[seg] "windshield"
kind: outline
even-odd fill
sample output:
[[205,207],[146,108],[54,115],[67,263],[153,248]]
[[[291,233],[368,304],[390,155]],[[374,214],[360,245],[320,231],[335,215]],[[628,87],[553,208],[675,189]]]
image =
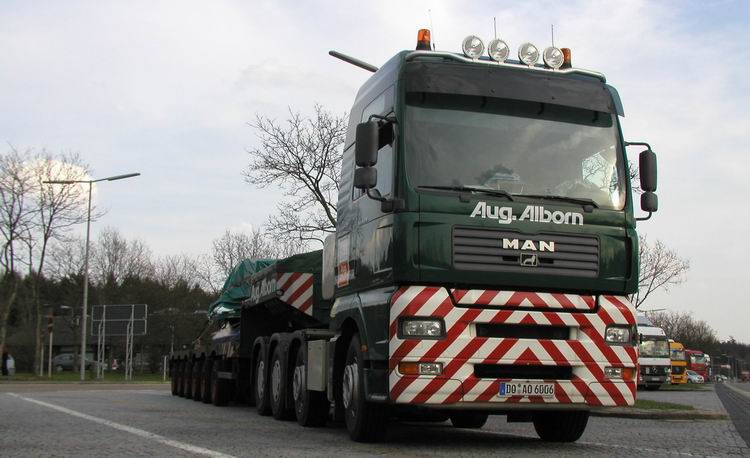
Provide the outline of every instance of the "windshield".
[[695,355],[697,354],[691,354],[690,356],[690,360],[691,364],[705,364],[706,360],[705,355],[701,354]]
[[514,195],[555,196],[591,200],[600,208],[621,210],[625,201],[625,183],[615,115],[587,110],[540,103],[481,97],[438,94],[411,93],[407,95],[405,146],[409,179],[413,186],[474,187],[502,190]]
[[671,353],[671,359],[675,361],[685,361],[685,354],[684,350],[672,350]]
[[670,357],[669,343],[667,339],[661,338],[655,338],[644,336],[642,336],[640,346],[640,357]]

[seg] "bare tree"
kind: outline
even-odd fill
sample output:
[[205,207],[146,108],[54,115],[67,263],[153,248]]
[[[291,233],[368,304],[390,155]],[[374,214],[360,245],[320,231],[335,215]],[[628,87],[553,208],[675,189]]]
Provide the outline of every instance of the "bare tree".
[[65,239],[59,240],[53,240],[49,248],[48,259],[44,266],[44,275],[52,279],[57,279],[82,277],[84,275],[85,261],[85,240],[78,237],[66,237]]
[[196,272],[197,271],[196,262],[196,258],[190,255],[184,253],[178,255],[166,256],[158,260],[155,265],[155,277],[160,283],[169,287],[173,287],[181,283],[192,286],[200,283],[200,279]]
[[9,152],[0,156],[0,237],[0,269],[2,270],[0,278],[0,348],[4,348],[6,343],[7,329],[7,322],[18,295],[20,277],[17,266],[22,263],[23,250],[22,245],[28,246],[28,239],[34,215],[30,194],[35,182],[26,167],[24,158],[28,153],[21,153],[12,147]]
[[637,308],[641,306],[653,292],[661,289],[668,291],[670,287],[683,283],[690,268],[689,261],[680,257],[676,251],[667,247],[659,239],[651,245],[644,234],[639,237],[640,248],[639,255],[640,269],[638,283],[638,292],[631,296],[631,301]]
[[75,180],[83,180],[88,176],[89,168],[77,154],[63,154],[55,155],[43,151],[31,158],[28,167],[35,181],[33,196],[36,215],[34,222],[34,235],[28,238],[30,253],[29,267],[33,280],[31,289],[36,318],[35,329],[35,373],[41,363],[41,348],[44,334],[42,329],[43,311],[39,292],[50,240],[62,240],[71,227],[86,221],[88,197],[85,189],[77,184],[69,185],[45,184],[44,181]]
[[153,274],[154,269],[151,260],[151,251],[141,240],[127,240],[115,228],[107,227],[100,233],[91,251],[92,279],[101,284],[121,284],[123,280],[130,277],[135,278],[145,278]]
[[250,233],[234,232],[230,230],[226,230],[222,236],[213,241],[211,255],[214,263],[220,274],[225,278],[229,275],[234,268],[243,260],[249,258],[270,258],[274,256],[270,241],[265,236],[261,230],[257,229],[251,229]]
[[245,173],[246,182],[263,188],[273,184],[282,186],[288,199],[280,204],[277,213],[269,218],[268,229],[278,243],[285,243],[296,240],[322,242],[325,234],[335,231],[339,180],[343,145],[346,129],[346,116],[338,116],[326,111],[319,105],[314,105],[315,116],[308,118],[290,110],[290,116],[285,123],[278,123],[272,119],[257,115],[254,124],[249,124],[257,130],[261,146],[249,151],[252,159]]
[[663,329],[668,337],[683,344],[686,348],[699,349],[706,351],[718,344],[718,341],[716,333],[707,322],[693,318],[692,313],[671,311],[665,312],[657,312],[649,314],[649,317],[655,325]]

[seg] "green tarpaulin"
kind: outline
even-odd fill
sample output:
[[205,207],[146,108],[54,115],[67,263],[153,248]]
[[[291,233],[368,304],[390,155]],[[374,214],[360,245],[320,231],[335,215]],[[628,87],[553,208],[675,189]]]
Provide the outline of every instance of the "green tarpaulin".
[[222,293],[219,298],[209,306],[209,318],[214,319],[227,318],[239,315],[240,303],[250,297],[251,289],[251,284],[250,279],[252,275],[277,261],[274,259],[245,259],[233,269],[226,281],[222,289]]

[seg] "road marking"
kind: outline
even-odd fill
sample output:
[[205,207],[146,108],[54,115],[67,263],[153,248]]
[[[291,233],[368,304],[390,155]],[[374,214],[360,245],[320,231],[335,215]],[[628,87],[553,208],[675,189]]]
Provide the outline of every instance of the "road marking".
[[153,440],[162,444],[183,450],[189,452],[216,458],[235,458],[234,456],[174,440],[140,429],[114,422],[101,418],[93,416],[53,404],[22,396],[15,393],[6,393],[10,396],[51,409],[76,417],[84,419],[141,437]]

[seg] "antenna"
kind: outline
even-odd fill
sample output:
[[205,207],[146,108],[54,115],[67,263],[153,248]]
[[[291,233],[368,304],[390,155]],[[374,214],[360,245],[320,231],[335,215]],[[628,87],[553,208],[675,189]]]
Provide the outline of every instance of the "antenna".
[[378,67],[365,62],[353,57],[332,50],[328,52],[331,56],[339,59],[351,64],[369,71],[375,73],[378,69]]
[[551,24],[551,33],[552,47],[554,47],[554,24]]
[[494,38],[497,39],[497,32],[496,21],[496,17],[493,17],[494,34]]
[[436,48],[435,47],[435,40],[434,42],[435,33],[432,20],[431,9],[428,9],[428,14],[430,26],[432,40],[432,44],[433,52]]

